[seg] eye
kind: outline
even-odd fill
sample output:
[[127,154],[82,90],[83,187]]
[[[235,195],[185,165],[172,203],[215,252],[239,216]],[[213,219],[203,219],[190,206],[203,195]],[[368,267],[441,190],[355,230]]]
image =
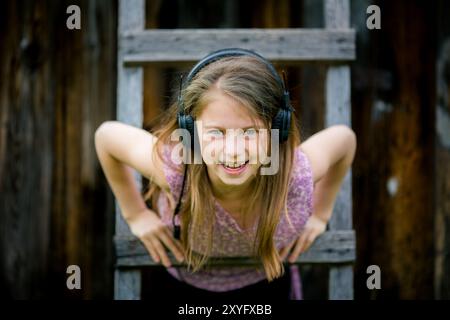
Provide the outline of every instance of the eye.
[[206,133],[216,136],[219,136],[223,135],[222,131],[221,131],[217,129],[212,129],[214,130],[210,130]]
[[256,129],[252,128],[246,130],[245,129],[244,136],[249,137],[254,137],[256,134]]

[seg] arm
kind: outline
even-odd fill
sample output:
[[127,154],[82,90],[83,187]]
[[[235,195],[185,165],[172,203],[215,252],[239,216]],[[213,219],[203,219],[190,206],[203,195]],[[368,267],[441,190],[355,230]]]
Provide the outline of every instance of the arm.
[[281,250],[280,254],[282,261],[286,258],[292,248],[293,248],[289,261],[294,262],[300,253],[306,251],[317,237],[319,235],[325,231],[327,223],[331,217],[336,199],[344,178],[350,168],[354,158],[356,150],[356,135],[349,127],[342,125],[335,125],[316,133],[299,146],[310,161],[314,184],[313,201],[313,211],[312,215],[307,222],[303,231],[299,238],[289,245]]
[[158,139],[146,131],[115,121],[104,122],[95,132],[95,146],[99,160],[108,182],[119,204],[123,217],[129,225],[132,233],[140,239],[150,254],[154,261],[163,263],[167,267],[171,265],[164,246],[173,252],[178,261],[183,261],[182,245],[173,238],[171,232],[162,222],[156,212],[148,209],[133,177],[133,168],[162,188],[167,190],[169,186],[161,169],[162,167],[159,157],[152,158],[153,145]]
[[135,214],[146,209],[145,203],[138,189],[133,176],[133,169],[135,169],[142,175],[148,178],[163,188],[168,188],[168,185],[162,172],[160,163],[153,161],[152,156],[153,145],[157,139],[147,131],[114,121],[106,121],[96,130],[95,137],[95,145],[97,154],[101,165],[108,182],[118,202],[124,217],[127,221],[132,220]]
[[313,196],[314,202],[313,215],[321,220],[326,224],[331,217],[336,199],[346,173],[349,171],[355,155],[357,142],[355,133],[348,126],[337,125],[328,128],[319,132],[311,137],[302,144],[301,148],[310,160],[313,173],[314,185],[315,183]]

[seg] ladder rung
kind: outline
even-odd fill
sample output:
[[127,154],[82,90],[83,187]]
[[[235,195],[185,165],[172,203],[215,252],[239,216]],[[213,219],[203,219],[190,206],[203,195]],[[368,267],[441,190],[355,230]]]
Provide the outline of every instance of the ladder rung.
[[119,46],[122,51],[124,63],[134,65],[150,63],[171,64],[192,62],[197,61],[212,51],[227,47],[238,47],[256,51],[268,59],[277,62],[282,62],[288,64],[313,61],[346,61],[355,59],[355,31],[351,29],[228,29],[153,29],[139,32],[122,34],[119,39]]
[[[340,230],[338,231],[327,231],[318,238],[316,240],[309,250],[301,255],[296,262],[299,263],[327,263],[331,264],[340,263],[352,263],[355,259],[355,233],[351,230]],[[133,237],[115,237],[117,261],[117,267],[155,266],[160,264],[153,261],[147,252],[145,248],[137,238]],[[238,258],[215,258],[211,259],[211,265],[219,266],[232,265],[256,265],[260,262],[246,257]],[[174,257],[169,252],[169,256],[174,266],[178,265]]]

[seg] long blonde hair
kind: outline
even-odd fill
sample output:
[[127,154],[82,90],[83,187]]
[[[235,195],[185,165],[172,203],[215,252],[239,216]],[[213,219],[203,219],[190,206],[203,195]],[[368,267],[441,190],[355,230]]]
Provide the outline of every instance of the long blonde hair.
[[[283,96],[282,89],[266,65],[257,59],[249,56],[223,58],[204,67],[183,90],[182,94],[185,110],[196,119],[201,113],[207,103],[204,98],[207,91],[214,88],[236,99],[242,104],[251,115],[263,121],[265,127],[269,130],[273,118],[279,109]],[[293,115],[288,140],[279,146],[279,172],[274,175],[256,175],[253,191],[243,209],[244,216],[257,206],[261,212],[253,245],[253,256],[261,261],[269,282],[285,272],[274,242],[275,232],[283,211],[287,216],[287,195],[295,149],[300,143],[300,131]],[[213,228],[215,220],[215,204],[205,163],[187,165],[186,200],[180,209],[181,227],[181,243],[187,254],[186,260],[188,268],[192,268],[194,272],[200,269],[207,261],[211,253],[213,238]],[[154,149],[162,160],[162,145],[172,144],[170,136],[174,130],[178,128],[177,117],[177,104],[173,103],[159,120],[153,134],[159,137]],[[157,201],[161,189],[153,183],[144,198],[151,199],[152,208],[157,212]],[[180,166],[174,169],[182,173]],[[194,251],[200,247],[202,252]]]

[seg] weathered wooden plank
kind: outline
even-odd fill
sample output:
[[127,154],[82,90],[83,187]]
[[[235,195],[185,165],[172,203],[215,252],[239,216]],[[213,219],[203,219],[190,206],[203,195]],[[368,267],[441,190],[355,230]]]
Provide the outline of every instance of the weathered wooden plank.
[[[328,68],[326,77],[325,108],[325,126],[327,127],[336,124],[345,124],[351,127],[351,123],[350,68],[349,66],[333,66]],[[345,178],[338,196],[336,202],[335,210],[330,222],[330,229],[351,229],[352,225],[352,219],[351,214],[352,210],[351,183],[351,172],[349,172]]]
[[[335,124],[345,124],[351,127],[350,80],[350,66],[330,66],[327,71],[326,81],[325,127]],[[334,213],[329,223],[330,230],[352,229],[352,199],[351,176],[351,169],[345,177],[340,191],[336,200]],[[353,299],[353,270],[352,266],[340,266],[330,268],[329,283],[329,299]],[[327,30],[336,29],[341,30],[349,28],[350,20],[349,11],[350,5],[348,0],[326,0],[324,3],[324,25]]]
[[[111,270],[113,248],[111,244],[113,215],[106,181],[101,174],[94,148],[94,131],[101,122],[114,117],[116,81],[104,81],[116,77],[117,2],[80,0],[72,2],[82,8],[82,30],[66,29],[65,18],[69,2],[59,1],[0,1],[0,10],[0,128],[0,296],[4,299],[24,300],[33,299],[110,299],[113,284]],[[82,273],[82,290],[68,290],[66,284],[66,268],[73,264],[80,265]]]
[[350,84],[350,70],[349,66],[332,66],[328,68],[326,80],[326,117],[325,121],[326,125],[341,124],[351,125],[351,100],[350,91],[351,93]]
[[[351,111],[350,66],[332,66],[327,69],[325,88],[326,92],[325,105],[325,127],[337,124],[344,124],[351,127]],[[352,202],[351,169],[345,177],[335,203],[334,212],[330,221],[330,229],[352,229]]]
[[139,300],[141,291],[141,270],[131,270],[115,269],[115,275],[114,298],[116,300]]
[[329,300],[349,300],[353,299],[354,295],[353,282],[353,265],[346,265],[344,266],[334,267],[330,268],[329,283]]
[[348,0],[326,0],[324,3],[324,22],[325,28],[330,29],[345,29],[349,28],[350,24],[350,4]]
[[[435,146],[436,148],[433,168],[434,174],[427,174],[427,171],[420,169],[422,175],[428,176],[430,180],[434,180],[434,188],[430,193],[435,195],[434,240],[435,253],[434,270],[434,299],[443,300],[450,300],[450,195],[450,78],[447,73],[450,68],[450,21],[446,16],[450,9],[450,2],[441,1],[438,17],[438,34],[437,39],[440,39],[436,56],[438,56],[436,72],[436,88],[437,92],[435,110],[429,111],[428,104],[423,105],[428,112],[417,110],[420,113],[424,112],[430,114],[435,111],[436,122],[434,136],[436,140]],[[418,136],[428,136],[427,129],[429,124],[420,123],[425,132],[420,133]],[[428,97],[433,96],[422,88],[418,97],[424,96]],[[420,242],[423,247],[425,241],[423,236],[415,241]],[[424,221],[416,216],[414,221]],[[426,296],[425,290],[421,290],[422,295]],[[422,259],[423,264],[429,261]],[[426,208],[421,207],[416,210],[421,210]],[[422,25],[414,27],[420,29]],[[433,64],[427,63],[426,67]],[[414,192],[414,196],[417,196],[417,192]],[[417,145],[416,149],[421,148]]]
[[343,30],[303,29],[169,29],[163,30],[147,30],[140,32],[123,32],[118,45],[125,54],[123,60],[126,64],[137,65],[145,63],[182,63],[197,61],[210,52],[226,47],[240,47],[256,51],[268,59],[276,62],[279,61],[287,64],[302,61],[346,61],[355,59],[355,33],[353,29]]
[[[347,66],[340,66],[336,67],[328,67],[326,78],[326,103],[325,126],[327,127],[336,124],[345,124],[351,127],[350,85],[350,68]],[[330,229],[351,229],[352,225],[352,198],[351,175],[351,169],[347,174],[342,184],[341,189],[336,200],[334,213],[330,221]]]
[[[125,68],[121,61],[125,52],[119,47],[118,58],[118,82],[117,105],[117,120],[137,127],[141,127],[143,122],[143,72],[142,67],[130,68]],[[126,32],[144,30],[144,26],[145,0],[139,0],[127,1],[121,0],[119,3],[119,33]],[[122,217],[116,201],[116,234],[129,234],[129,229]],[[141,188],[141,181],[140,177],[136,172],[135,177],[136,182]]]
[[119,0],[118,35],[129,32],[138,31],[142,31],[145,27],[145,0]]
[[[297,261],[299,263],[347,263],[355,260],[355,236],[353,231],[334,231],[332,232],[326,232],[318,238],[309,250],[301,255]],[[117,266],[122,267],[153,266],[160,265],[159,263],[155,263],[148,254],[145,248],[137,238],[129,237],[116,237],[115,241],[116,245]],[[234,258],[211,258],[211,265],[217,266],[238,265],[256,265],[260,262],[252,258],[242,257]],[[168,252],[170,258],[174,266],[180,265],[170,253]]]
[[[142,110],[143,106],[143,72],[142,67],[134,68],[126,68],[121,62],[125,53],[119,46],[118,55],[117,114],[117,120],[134,126],[141,127],[143,122],[143,114]],[[118,24],[119,33],[144,30],[145,22],[145,0],[119,0],[119,11]],[[139,299],[141,290],[141,275],[140,271],[129,271],[116,269],[115,274],[115,284],[114,299]],[[116,235],[130,235],[131,233],[121,214],[117,201],[116,202]],[[141,180],[139,175],[136,171],[135,176],[136,183],[141,189]]]
[[[52,40],[57,38],[58,32],[51,22],[57,16],[48,11],[48,3],[12,2],[1,2],[0,7],[0,37],[1,41],[0,68],[0,266],[1,297],[15,300],[40,299],[47,297],[50,279],[54,280],[52,270],[65,268],[63,259],[74,253],[73,248],[68,246],[70,236],[77,237],[77,232],[67,233],[78,230],[79,224],[69,229],[66,222],[79,217],[76,205],[72,206],[80,186],[79,181],[70,181],[70,169],[74,169],[74,161],[69,161],[67,151],[60,142],[64,138],[64,142],[79,142],[80,130],[78,132],[78,139],[74,139],[69,129],[80,129],[77,121],[63,123],[66,135],[55,135],[61,123],[57,117],[61,111],[59,100],[65,99],[64,111],[68,118],[73,101],[60,85],[56,85],[61,78],[54,60],[65,62],[63,55],[55,55],[53,48],[62,43],[55,44]],[[66,180],[65,193],[60,193],[60,187],[63,176]],[[70,51],[72,43],[65,43],[64,49]],[[78,92],[79,86],[75,85],[70,89]],[[40,19],[33,19],[38,11]],[[61,153],[55,155],[55,149]],[[61,162],[65,165],[63,172]],[[58,157],[64,153],[65,157]],[[56,239],[52,237],[62,235]]]

